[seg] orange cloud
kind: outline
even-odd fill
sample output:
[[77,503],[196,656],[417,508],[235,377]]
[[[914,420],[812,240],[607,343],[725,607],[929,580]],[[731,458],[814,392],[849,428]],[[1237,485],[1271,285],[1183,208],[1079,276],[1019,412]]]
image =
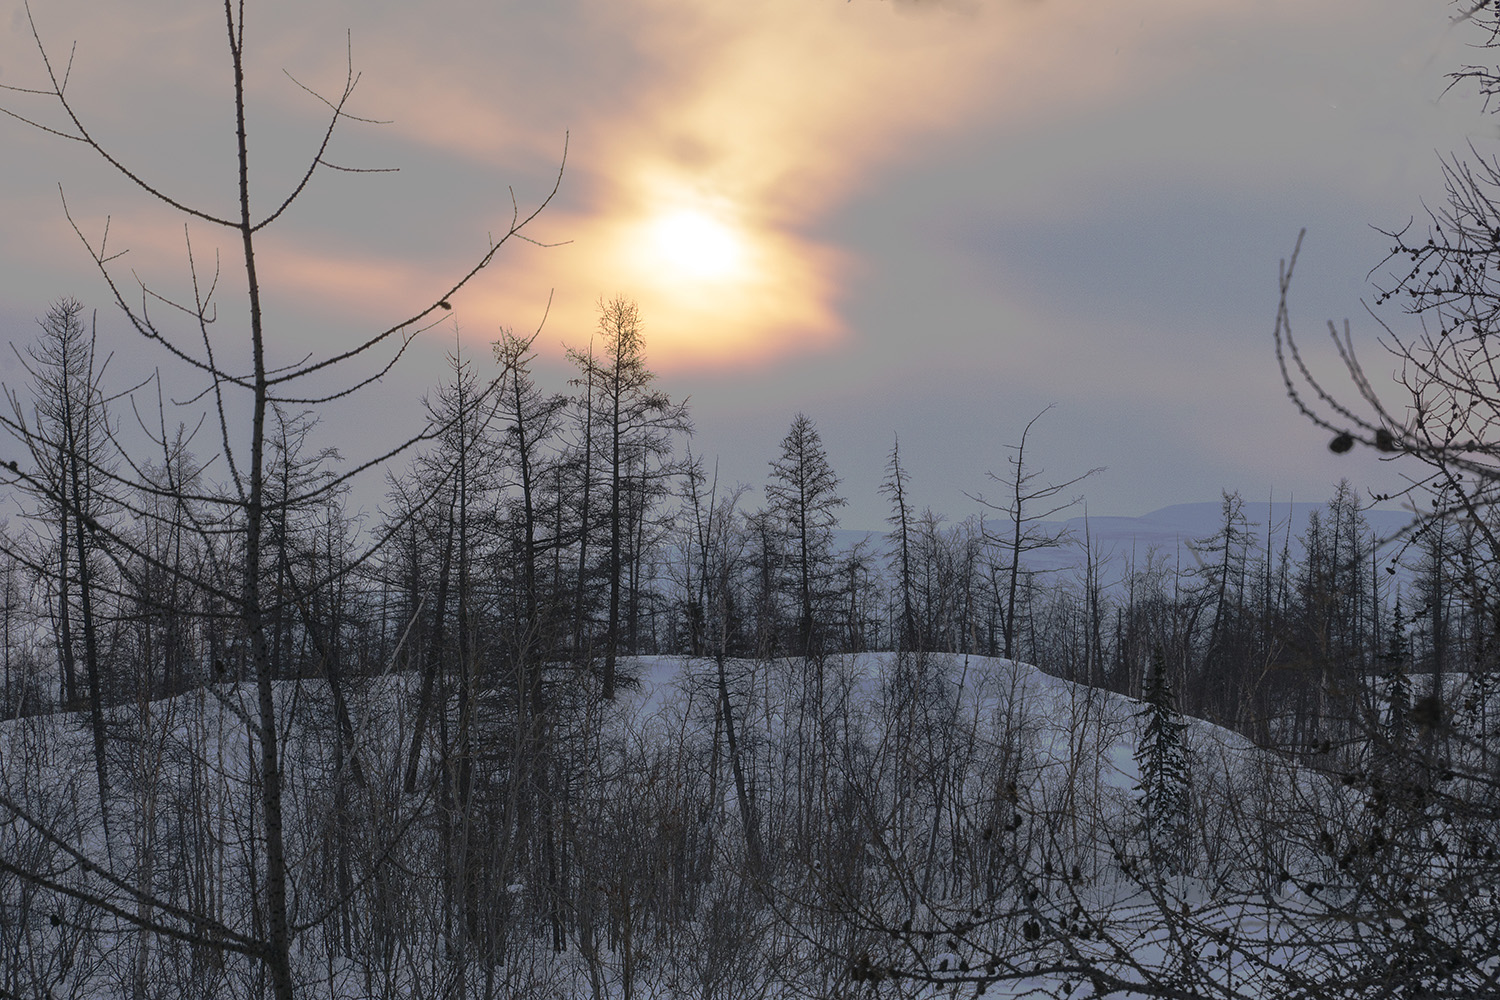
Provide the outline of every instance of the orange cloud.
[[[680,0],[590,0],[503,13],[484,0],[449,0],[442,20],[407,5],[327,4],[311,12],[284,0],[256,6],[249,24],[256,179],[278,190],[326,111],[280,75],[283,67],[326,94],[343,81],[343,29],[352,28],[355,67],[366,72],[353,112],[395,121],[372,137],[446,160],[493,176],[499,189],[517,161],[551,161],[567,128],[575,137],[562,198],[531,235],[569,244],[549,249],[509,247],[456,304],[466,329],[490,337],[498,325],[530,328],[555,290],[547,341],[583,342],[593,329],[596,299],[622,293],[640,301],[653,363],[665,368],[758,363],[853,342],[839,309],[860,260],[817,232],[821,223],[895,164],[946,154],[966,132],[1047,119],[1154,86],[1200,57],[1187,43],[1207,18],[1244,19],[1240,6],[1206,9],[1196,0],[1170,0],[1112,5],[973,0],[931,4],[825,0],[684,3]],[[418,246],[474,246],[502,203],[493,194],[410,188],[410,171],[379,190],[388,197],[434,200],[432,233],[379,232],[325,209],[326,179],[316,181],[311,239],[300,214],[267,234],[267,289],[313,305],[317,312],[378,322],[425,304],[462,262],[461,254],[431,255]],[[155,143],[153,128],[132,136],[143,153],[160,157],[162,177],[182,161],[183,124],[209,122],[220,139],[227,95],[220,28],[209,15],[151,17],[94,11],[80,0],[57,0],[44,26],[59,44],[70,25],[87,24],[93,40],[82,52],[75,89],[108,108],[139,109],[169,90],[184,112],[162,126],[176,145]],[[662,228],[687,214],[719,234],[720,249],[661,246]],[[390,148],[362,159],[369,130],[355,125],[343,133],[332,159],[361,165],[390,166]],[[1336,3],[1325,15],[1279,0],[1256,15],[1292,19],[1348,16]],[[0,55],[23,62],[29,37],[15,29],[0,42]],[[732,256],[733,266],[704,267],[711,253]],[[142,61],[147,46],[172,58]],[[161,239],[181,241],[177,223]]]
[[[666,367],[755,363],[851,341],[838,307],[857,259],[816,236],[816,225],[894,162],[933,155],[940,142],[1001,117],[1019,121],[1121,89],[1127,60],[1070,61],[1069,52],[1092,50],[1127,33],[1125,14],[1092,7],[1072,13],[1041,5],[953,5],[910,13],[886,4],[773,0],[751,3],[685,5],[675,0],[641,0],[630,23],[636,46],[657,70],[628,102],[610,101],[609,112],[584,123],[592,154],[574,161],[569,184],[586,184],[588,208],[547,226],[566,233],[574,245],[556,259],[526,270],[526,279],[563,290],[588,289],[577,301],[621,291],[641,300],[653,361]],[[705,277],[692,267],[673,267],[651,251],[649,234],[682,211],[707,212],[745,249],[745,262],[731,273]],[[566,304],[558,317],[564,329],[588,331],[592,325]]]

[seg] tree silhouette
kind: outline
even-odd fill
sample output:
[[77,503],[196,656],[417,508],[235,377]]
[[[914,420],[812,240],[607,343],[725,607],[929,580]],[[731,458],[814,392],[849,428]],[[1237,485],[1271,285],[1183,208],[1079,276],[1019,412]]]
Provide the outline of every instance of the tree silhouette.
[[1136,788],[1149,855],[1155,868],[1167,874],[1177,874],[1186,853],[1188,811],[1191,782],[1183,734],[1188,727],[1178,714],[1163,655],[1159,647],[1154,654],[1143,698],[1144,704],[1137,716],[1142,722],[1142,730],[1134,756],[1140,770],[1140,781]]
[[771,461],[771,478],[766,487],[768,510],[777,518],[791,543],[789,555],[790,570],[798,613],[793,652],[804,657],[818,654],[822,639],[820,613],[830,592],[832,532],[837,523],[837,510],[847,502],[837,493],[840,481],[830,464],[815,425],[805,414],[797,413],[782,444],[779,456]]
[[[40,88],[5,87],[18,100],[36,100],[43,113],[4,109],[7,116],[71,142],[97,156],[148,200],[175,210],[185,223],[191,297],[181,302],[122,272],[121,251],[109,242],[108,227],[93,237],[63,204],[70,224],[89,254],[121,315],[148,346],[201,380],[194,398],[205,402],[215,429],[224,488],[183,495],[164,488],[127,457],[126,487],[135,494],[191,501],[205,509],[197,530],[208,547],[222,552],[228,532],[232,556],[190,573],[182,581],[225,608],[254,686],[252,760],[241,778],[254,810],[252,894],[239,917],[222,919],[155,897],[151,889],[92,860],[68,877],[2,858],[0,867],[143,930],[241,955],[261,965],[277,1000],[294,996],[293,941],[300,932],[292,905],[298,867],[287,858],[283,727],[276,684],[283,670],[274,655],[270,627],[278,611],[264,568],[280,564],[274,533],[279,512],[334,496],[351,478],[445,432],[432,425],[339,472],[318,477],[295,495],[277,496],[269,478],[278,407],[294,413],[347,398],[372,385],[397,364],[416,335],[448,314],[452,299],[550,202],[550,194],[525,217],[517,210],[500,234],[457,278],[438,287],[425,307],[347,347],[309,356],[268,320],[263,301],[263,236],[304,197],[314,176],[330,166],[329,149],[338,127],[356,120],[348,108],[358,79],[350,62],[341,92],[329,98],[313,94],[330,111],[320,142],[288,190],[270,200],[270,210],[254,211],[246,92],[244,4],[224,0],[223,17],[233,101],[235,209],[229,213],[194,205],[147,179],[100,140],[67,90],[70,66],[55,62],[29,8],[28,19],[46,81]],[[202,271],[191,240],[194,225],[227,234],[234,246],[246,301],[243,316],[220,315],[216,301],[219,273]],[[111,530],[96,519],[85,527],[124,559],[180,575],[189,571],[181,564],[165,562],[125,531]],[[81,849],[46,829],[43,821],[12,799],[0,805],[82,860]],[[16,418],[1,418],[11,432],[29,444],[36,435]],[[76,489],[63,508],[75,520],[88,514]],[[10,480],[37,487],[39,480],[9,463]],[[328,580],[323,575],[300,582],[304,592],[317,592]],[[326,571],[340,576],[365,560],[357,556]],[[428,498],[442,491],[446,477],[428,488]]]

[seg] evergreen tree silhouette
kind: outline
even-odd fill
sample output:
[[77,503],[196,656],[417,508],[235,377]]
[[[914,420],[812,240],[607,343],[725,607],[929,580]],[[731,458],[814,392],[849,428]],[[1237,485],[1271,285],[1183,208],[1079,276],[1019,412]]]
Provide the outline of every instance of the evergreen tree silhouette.
[[1174,694],[1167,677],[1163,651],[1157,646],[1147,681],[1143,708],[1136,714],[1145,724],[1134,756],[1142,777],[1136,788],[1150,859],[1158,871],[1168,874],[1181,873],[1187,844],[1190,779],[1187,752],[1181,737],[1187,726],[1176,709]]

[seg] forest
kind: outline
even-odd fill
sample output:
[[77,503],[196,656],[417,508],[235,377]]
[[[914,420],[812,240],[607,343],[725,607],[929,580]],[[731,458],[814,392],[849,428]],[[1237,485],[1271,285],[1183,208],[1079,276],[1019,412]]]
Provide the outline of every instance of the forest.
[[[116,453],[111,404],[97,382],[81,304],[55,303],[26,352],[33,381],[5,421],[29,453],[17,486],[29,512],[5,537],[0,859],[0,986],[9,996],[261,995],[281,959],[292,995],[781,996],[920,995],[961,986],[1007,995],[1294,996],[1392,996],[1397,985],[1468,997],[1498,974],[1492,915],[1474,889],[1494,882],[1493,598],[1482,523],[1435,516],[1393,544],[1368,528],[1360,494],[1346,481],[1301,525],[1256,523],[1238,495],[1222,497],[1220,529],[1176,551],[1102,552],[1057,527],[1085,477],[1054,484],[1032,472],[1025,427],[979,516],[953,523],[922,509],[894,442],[883,487],[889,530],[869,537],[837,535],[840,480],[811,419],[796,414],[760,489],[722,487],[691,450],[689,411],[654,388],[632,303],[603,304],[597,354],[577,354],[564,392],[537,384],[530,340],[504,335],[482,360],[452,359],[452,380],[431,398],[434,439],[387,481],[384,521],[353,523],[334,455],[309,446],[312,422],[270,411],[258,642],[245,626],[245,529],[189,449],[168,437],[159,464]],[[274,905],[265,837],[278,812],[283,893]],[[1072,571],[1033,571],[1027,560],[1065,546],[1079,554]],[[280,753],[273,775],[262,771],[267,733]]]
[[[116,324],[196,380],[196,422],[181,423],[159,376],[130,387],[110,384],[94,308],[70,298],[43,306],[30,338],[10,330],[27,378],[5,388],[3,484],[20,515],[0,533],[0,997],[927,997],[1500,997],[1500,749],[1491,738],[1500,618],[1500,523],[1493,425],[1500,415],[1491,333],[1500,261],[1499,165],[1455,158],[1429,228],[1391,233],[1393,386],[1368,374],[1347,331],[1332,330],[1343,372],[1331,384],[1304,355],[1289,310],[1296,251],[1284,262],[1274,348],[1292,405],[1330,435],[1330,480],[1353,447],[1387,453],[1411,471],[1404,497],[1370,497],[1343,480],[1306,524],[1277,523],[1225,492],[1218,530],[1175,552],[1112,553],[1060,528],[1091,474],[1046,475],[1025,424],[962,521],[924,508],[894,435],[884,479],[885,531],[859,538],[840,531],[841,480],[810,416],[793,414],[759,484],[721,483],[685,404],[659,389],[634,301],[601,299],[592,347],[570,351],[565,385],[537,379],[536,337],[503,330],[478,357],[459,350],[409,439],[354,459],[320,436],[319,410],[372,390],[551,199],[517,213],[464,273],[408,318],[325,355],[295,355],[260,309],[262,233],[303,196],[323,157],[263,215],[251,211],[241,7],[224,3],[238,145],[235,214],[195,208],[128,172],[74,112],[62,69],[47,61],[49,119],[15,116],[103,158],[147,197],[226,234],[240,250],[244,313],[220,310],[206,261],[191,260],[191,298],[135,287],[104,240],[74,222]],[[1370,503],[1399,499],[1414,513],[1398,538],[1378,538],[1365,517]],[[351,515],[350,493],[370,478],[381,484],[379,516]],[[1037,557],[1063,547],[1078,553],[1074,571],[1044,571]],[[348,118],[346,90],[328,97],[328,139]],[[1457,78],[1491,87],[1493,72],[1466,68]]]

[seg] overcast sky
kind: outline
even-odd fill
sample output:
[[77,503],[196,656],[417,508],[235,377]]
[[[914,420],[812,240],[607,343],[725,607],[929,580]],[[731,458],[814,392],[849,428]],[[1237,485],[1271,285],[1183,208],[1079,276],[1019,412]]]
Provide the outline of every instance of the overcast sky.
[[[541,331],[545,378],[562,385],[562,347],[587,345],[600,296],[629,295],[641,303],[650,359],[668,392],[692,398],[696,452],[721,459],[721,476],[759,485],[795,412],[814,418],[850,500],[845,525],[877,527],[886,512],[875,490],[897,433],[918,504],[962,519],[1032,415],[1055,403],[1033,434],[1034,459],[1055,479],[1107,465],[1086,487],[1091,513],[1132,515],[1237,489],[1247,498],[1324,499],[1339,475],[1384,490],[1397,471],[1357,456],[1336,460],[1284,399],[1271,348],[1278,262],[1308,228],[1291,309],[1309,344],[1328,320],[1349,317],[1382,371],[1364,301],[1387,240],[1369,226],[1397,227],[1441,196],[1438,156],[1472,141],[1484,152],[1496,131],[1469,94],[1439,95],[1475,39],[1441,0],[1135,0],[1105,3],[1064,0],[554,0],[526,3],[485,0],[259,0],[249,5],[246,39],[253,180],[263,209],[283,195],[316,147],[327,109],[292,79],[330,97],[342,87],[348,53],[360,78],[349,111],[386,124],[344,123],[327,154],[332,163],[398,173],[319,173],[298,209],[264,232],[262,277],[276,356],[287,362],[420,309],[509,225],[513,195],[523,214],[547,195],[567,149],[559,195],[525,232],[537,243],[507,246],[375,396],[328,413],[324,429],[352,459],[413,426],[457,339],[480,362],[500,327]],[[68,90],[87,124],[144,178],[214,212],[234,209],[232,105],[221,9],[208,0],[41,0],[32,13],[60,73],[76,39]],[[127,285],[138,276],[168,294],[187,295],[186,236],[202,271],[232,238],[159,209],[121,183],[84,147],[0,120],[0,337],[25,342],[51,301],[68,294],[100,309],[101,335],[119,350],[122,379],[151,354],[126,335],[104,285],[63,214],[59,184],[82,231],[130,253],[114,265]],[[46,81],[22,4],[0,0],[0,84],[36,88]],[[220,323],[232,325],[242,277],[225,267]],[[42,100],[11,92],[6,107],[59,123]]]

